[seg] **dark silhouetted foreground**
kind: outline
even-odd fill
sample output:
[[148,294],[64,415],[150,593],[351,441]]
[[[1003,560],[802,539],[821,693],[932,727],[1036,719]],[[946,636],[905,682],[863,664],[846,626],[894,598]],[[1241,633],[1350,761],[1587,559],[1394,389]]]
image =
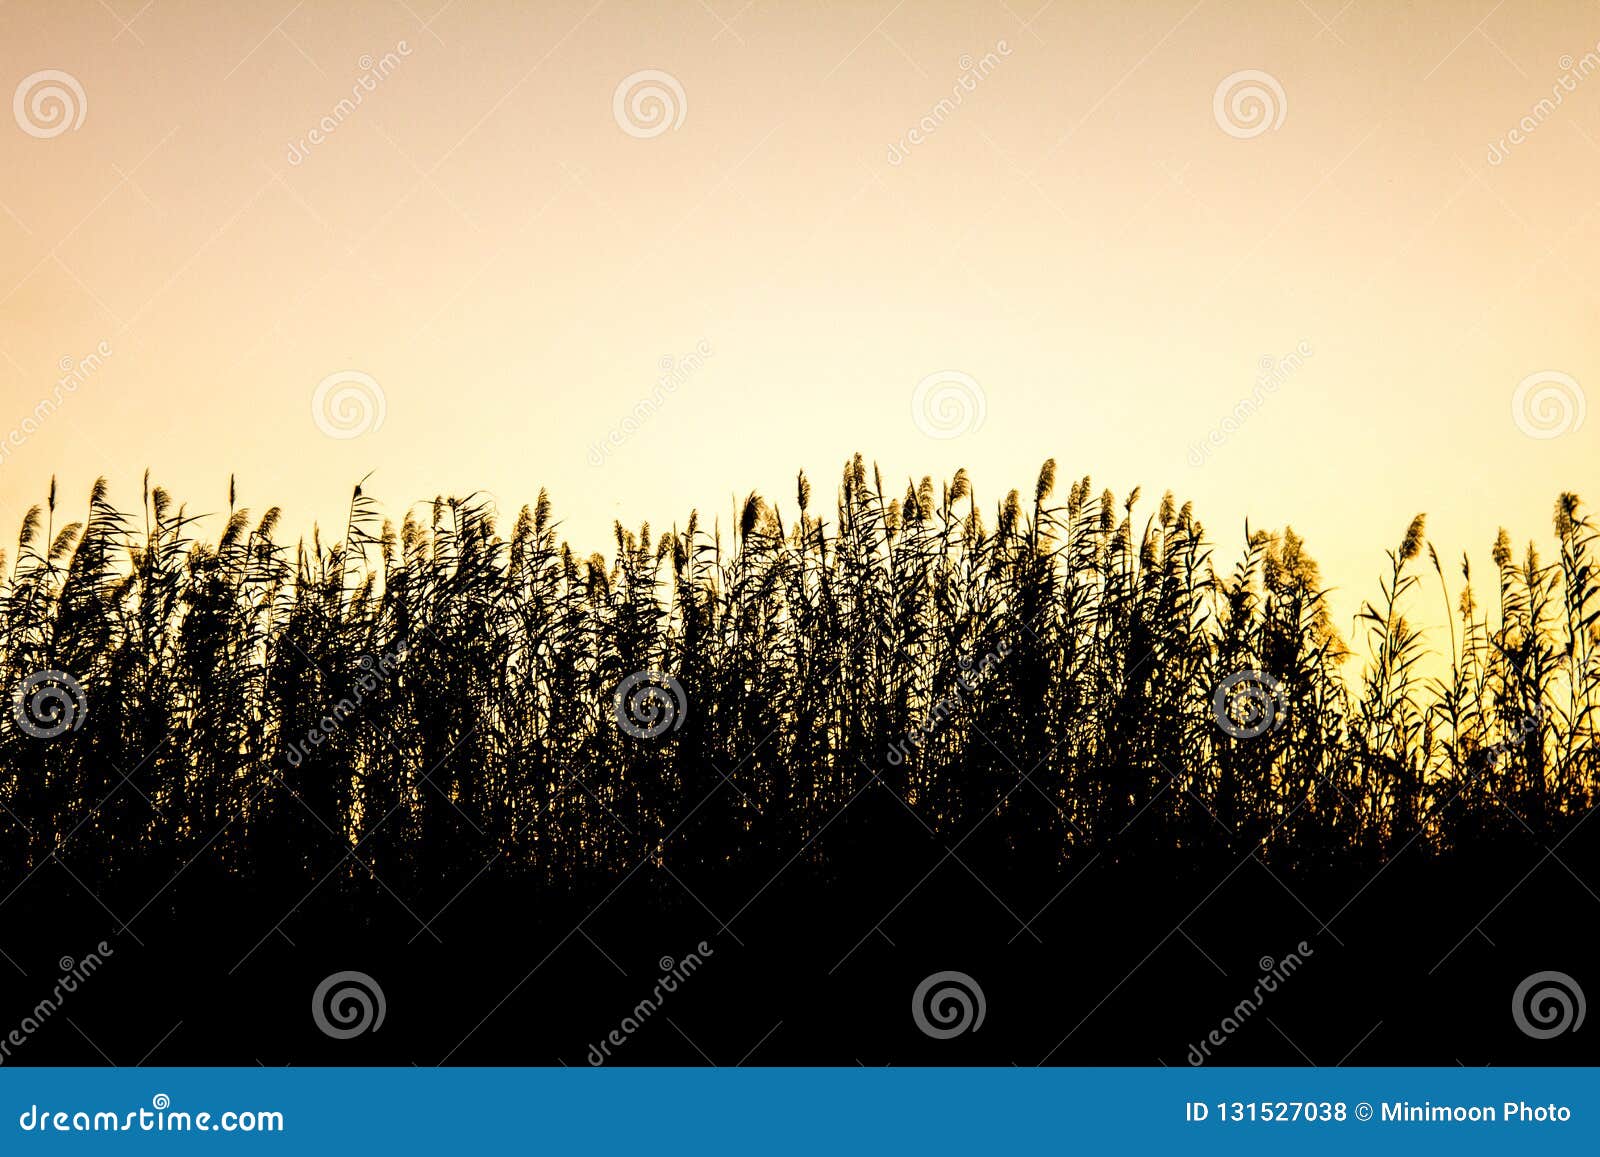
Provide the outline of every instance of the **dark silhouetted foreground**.
[[[1239,560],[1223,568],[1190,508],[1166,496],[1151,515],[1078,481],[1057,501],[1054,463],[986,515],[965,474],[891,497],[857,457],[823,518],[803,477],[789,515],[752,495],[730,527],[618,531],[614,557],[578,557],[562,542],[545,495],[501,536],[486,502],[444,498],[393,529],[358,486],[339,543],[278,544],[276,516],[232,508],[214,544],[160,488],[130,517],[98,485],[81,515],[56,502],[29,512],[0,603],[0,668],[16,700],[0,736],[0,931],[19,1021],[51,987],[57,962],[107,940],[115,955],[7,1061],[310,1063],[582,1063],[675,962],[705,942],[704,966],[625,1030],[606,1063],[1194,1063],[1187,1050],[1231,1017],[1206,1063],[1593,1062],[1594,1029],[1544,1041],[1518,1030],[1508,1009],[1518,981],[1545,968],[1574,972],[1597,910],[1594,834],[1600,658],[1596,528],[1571,495],[1557,501],[1553,550],[1515,554],[1502,532],[1486,582],[1440,562],[1417,519],[1392,551],[1349,654],[1328,615],[1316,566],[1293,531],[1247,534]],[[384,1025],[347,1041],[320,1032],[308,1009],[319,980],[346,968],[370,974],[388,1001]],[[910,1008],[919,981],[943,969],[968,973],[987,997],[984,1024],[949,1040],[919,1030]],[[1449,654],[1429,656],[1407,610],[1453,626]],[[1295,974],[1239,1015],[1239,1003],[1293,951]]]

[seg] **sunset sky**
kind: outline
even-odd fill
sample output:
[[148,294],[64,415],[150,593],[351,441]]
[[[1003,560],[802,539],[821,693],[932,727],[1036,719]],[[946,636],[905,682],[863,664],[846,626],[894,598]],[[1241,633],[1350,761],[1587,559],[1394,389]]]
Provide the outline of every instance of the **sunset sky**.
[[[1296,526],[1337,587],[1342,628],[1417,510],[1445,559],[1469,548],[1482,569],[1497,526],[1546,541],[1558,491],[1600,498],[1600,344],[1600,7],[1528,0],[1287,0],[1278,3],[862,2],[489,3],[475,0],[223,5],[159,0],[12,0],[0,7],[0,59],[13,116],[0,123],[0,520],[6,542],[56,474],[74,517],[98,474],[132,507],[144,468],[196,511],[224,510],[230,472],[249,508],[284,507],[286,534],[341,522],[350,486],[365,473],[390,516],[438,493],[489,492],[509,521],[545,485],[581,553],[610,546],[612,518],[658,526],[721,514],[751,488],[789,505],[803,466],[824,498],[856,449],[897,480],[969,468],[985,502],[1030,485],[1043,458],[1113,489],[1191,498],[1229,563],[1245,527]],[[913,416],[929,376],[982,404],[982,424]],[[1229,415],[1256,391],[1264,361],[1294,363],[1236,429]],[[42,421],[32,418],[63,372],[108,349]],[[675,385],[654,413],[607,445],[670,366]],[[324,403],[348,386],[382,409],[313,415],[320,384]],[[671,107],[629,101],[624,79],[649,70]],[[1226,98],[1253,84],[1267,108]],[[71,107],[28,99],[42,85]]]

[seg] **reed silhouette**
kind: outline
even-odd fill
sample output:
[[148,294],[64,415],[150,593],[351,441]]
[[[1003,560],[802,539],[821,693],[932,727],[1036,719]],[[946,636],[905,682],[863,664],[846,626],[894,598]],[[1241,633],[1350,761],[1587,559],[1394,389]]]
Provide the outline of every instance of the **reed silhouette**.
[[[1055,462],[1046,462],[1033,489],[984,505],[965,472],[892,492],[859,455],[844,467],[835,502],[819,513],[803,474],[789,515],[753,493],[727,525],[616,529],[613,556],[581,556],[565,544],[545,493],[501,534],[484,498],[439,498],[393,527],[359,484],[338,542],[279,543],[279,511],[253,516],[230,496],[219,537],[147,478],[141,512],[120,512],[97,481],[80,517],[56,496],[28,512],[0,599],[0,673],[16,698],[0,739],[0,864],[9,903],[59,932],[76,920],[216,959],[201,969],[226,988],[280,950],[291,919],[311,938],[409,933],[411,976],[431,976],[494,943],[507,954],[506,988],[549,947],[614,917],[607,948],[650,958],[708,932],[743,944],[802,927],[817,956],[750,950],[744,976],[848,975],[891,915],[940,942],[948,932],[1039,949],[1050,921],[1143,948],[1252,862],[1270,919],[1236,897],[1215,931],[1249,959],[1313,933],[1346,946],[1333,921],[1379,880],[1372,935],[1422,905],[1431,921],[1395,935],[1431,961],[1546,852],[1586,874],[1594,849],[1579,829],[1597,801],[1600,617],[1595,523],[1571,493],[1556,501],[1551,560],[1500,535],[1486,591],[1442,563],[1417,516],[1394,547],[1349,648],[1331,619],[1317,565],[1294,530],[1247,530],[1227,567],[1190,506],[1165,495],[1149,514],[1082,479],[1057,498]],[[1193,960],[1171,966],[1132,1038],[1090,1028],[1051,1059],[1154,1061],[1175,1021],[1172,984],[1200,993]],[[201,1035],[181,1055],[195,1060],[307,1054],[274,1036],[269,1008],[249,1044]],[[441,1015],[385,1059],[438,1059],[475,1018]],[[530,1060],[525,1043],[488,1028],[450,1060]],[[820,1036],[777,1048],[782,1059],[853,1061],[863,1045]],[[1450,646],[1436,656],[1403,610],[1436,596]],[[1118,951],[1076,973],[1089,1020],[1097,975],[1116,983]],[[1338,970],[1369,1001],[1385,982],[1346,959]],[[1017,1022],[997,1052],[954,1058],[1010,1060],[1034,1030]],[[627,982],[594,978],[594,959],[571,968],[568,989]],[[1237,1061],[1273,1059],[1271,1038],[1234,1047]],[[877,1007],[855,997],[834,1002],[850,1015],[870,1027]],[[571,1012],[573,1040],[611,1014]],[[1047,953],[1022,967],[1030,976],[1069,966]],[[1010,925],[1002,937],[970,931],[993,915]],[[1438,1058],[1391,1042],[1383,1059]],[[921,906],[938,885],[949,907]]]

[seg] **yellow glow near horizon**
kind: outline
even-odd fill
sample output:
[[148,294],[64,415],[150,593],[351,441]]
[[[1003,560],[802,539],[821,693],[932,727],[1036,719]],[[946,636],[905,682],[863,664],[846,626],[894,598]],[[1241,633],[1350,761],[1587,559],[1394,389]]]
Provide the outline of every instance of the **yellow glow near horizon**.
[[[1097,3],[600,3],[70,4],[26,0],[0,8],[0,57],[14,115],[0,125],[0,524],[7,539],[55,474],[73,511],[98,474],[132,507],[144,467],[194,511],[223,509],[232,472],[244,506],[285,508],[285,534],[341,523],[351,484],[364,475],[391,515],[437,493],[492,493],[507,521],[545,485],[576,548],[607,549],[612,519],[658,526],[726,513],[751,488],[789,504],[802,467],[825,499],[844,460],[859,449],[896,479],[969,469],[985,502],[1030,484],[1045,457],[1101,486],[1191,498],[1226,560],[1251,527],[1296,526],[1334,587],[1341,629],[1417,510],[1447,561],[1468,549],[1484,570],[1497,525],[1545,542],[1559,491],[1600,499],[1600,413],[1554,438],[1531,438],[1512,417],[1518,383],[1545,374],[1572,405],[1596,400],[1600,271],[1600,74],[1600,11],[1575,3]],[[982,398],[982,424],[950,437],[912,406],[929,375]],[[18,87],[52,69],[77,83],[63,89],[68,125]],[[358,436],[338,438],[342,389],[383,403]],[[1218,87],[1247,70],[1267,104],[1262,125]],[[35,408],[88,359],[89,369],[40,421]],[[646,70],[659,98],[631,102],[622,81]],[[1260,400],[1237,429],[1224,426],[1245,398]],[[1265,362],[1294,364],[1259,392]]]

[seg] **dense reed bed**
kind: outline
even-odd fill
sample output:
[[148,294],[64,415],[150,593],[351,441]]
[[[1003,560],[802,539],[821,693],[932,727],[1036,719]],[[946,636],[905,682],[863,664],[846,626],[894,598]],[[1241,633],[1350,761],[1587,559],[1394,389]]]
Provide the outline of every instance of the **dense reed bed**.
[[[1227,850],[1298,868],[1380,862],[1413,844],[1434,855],[1567,824],[1596,802],[1600,594],[1594,523],[1571,494],[1556,502],[1553,552],[1515,551],[1502,531],[1486,579],[1440,560],[1419,517],[1398,538],[1348,646],[1330,620],[1316,564],[1295,532],[1246,531],[1226,563],[1189,506],[1167,495],[1149,512],[1081,479],[1059,494],[1051,461],[1031,491],[982,502],[965,473],[892,490],[857,456],[822,511],[803,475],[787,510],[751,495],[731,525],[617,529],[613,554],[583,557],[564,544],[545,494],[502,529],[481,498],[438,499],[391,526],[359,485],[338,541],[279,542],[279,513],[229,508],[215,541],[202,541],[199,520],[147,481],[142,511],[119,512],[99,482],[80,511],[55,495],[28,514],[0,596],[0,672],[16,699],[0,731],[0,861],[15,880],[55,855],[92,886],[133,871],[163,879],[200,862],[233,878],[310,884],[336,874],[456,885],[483,870],[565,884],[621,874],[663,853],[708,870],[764,859],[827,862],[830,826],[873,855],[875,831],[907,816],[1021,870]],[[1432,659],[1406,608],[1452,623],[1449,652]]]

